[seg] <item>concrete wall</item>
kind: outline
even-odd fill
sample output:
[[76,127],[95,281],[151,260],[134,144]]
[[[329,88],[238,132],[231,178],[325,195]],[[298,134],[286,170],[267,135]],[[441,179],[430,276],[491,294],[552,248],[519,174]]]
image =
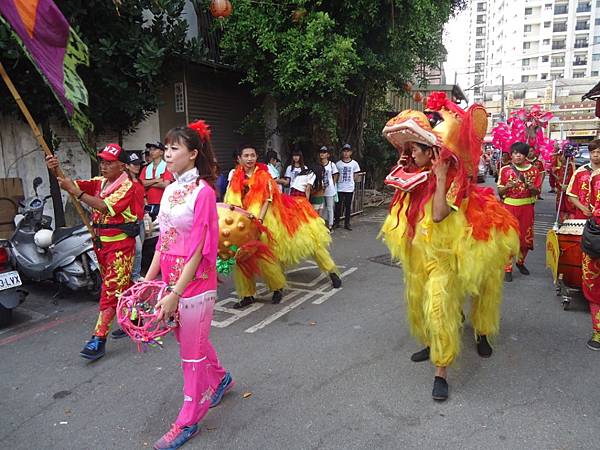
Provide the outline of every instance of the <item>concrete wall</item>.
[[[40,195],[47,195],[50,190],[49,177],[44,160],[44,155],[28,125],[14,117],[0,116],[0,178],[18,177],[22,179],[25,197],[33,195],[32,183],[35,177],[42,177],[43,183],[38,190]],[[51,121],[51,127],[57,135],[61,141],[57,154],[64,172],[68,177],[84,179],[91,176],[92,162],[88,155],[84,153],[74,133],[59,123]],[[117,142],[117,135],[109,133],[98,137],[98,146],[102,147],[109,142]],[[54,217],[52,205],[49,201],[45,209],[45,214]],[[63,192],[63,205],[67,204],[67,195]],[[69,218],[66,223],[74,223]]]
[[138,151],[145,150],[145,144],[151,142],[162,141],[162,137],[160,133],[159,118],[158,112],[156,112],[147,117],[138,127],[135,132],[123,135],[123,149]]

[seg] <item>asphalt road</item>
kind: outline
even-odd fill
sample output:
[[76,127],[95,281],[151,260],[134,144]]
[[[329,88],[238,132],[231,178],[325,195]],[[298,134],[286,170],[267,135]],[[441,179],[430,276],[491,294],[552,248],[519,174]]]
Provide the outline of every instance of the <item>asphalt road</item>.
[[[449,371],[450,399],[442,405],[431,400],[433,369],[429,363],[412,363],[408,356],[419,347],[410,336],[406,325],[400,268],[387,264],[386,249],[375,239],[386,210],[377,208],[354,220],[352,232],[341,230],[334,232],[333,255],[345,274],[343,288],[334,293],[313,266],[290,273],[290,289],[281,305],[271,305],[267,299],[243,316],[230,309],[231,282],[222,284],[212,339],[224,366],[231,371],[237,384],[218,408],[211,410],[202,423],[201,433],[185,447],[192,449],[362,449],[600,449],[600,395],[597,388],[600,356],[585,347],[591,328],[586,301],[576,297],[569,311],[563,311],[544,263],[545,230],[552,225],[553,199],[547,194],[537,207],[536,250],[528,256],[529,278],[516,273],[514,282],[506,286],[501,332],[490,360],[477,357],[471,328],[467,321],[461,357]],[[95,302],[80,295],[60,295],[53,301],[54,285],[30,285],[32,292],[10,329],[0,330],[0,448],[14,449],[146,449],[170,427],[182,401],[180,369],[176,342],[169,336],[164,347],[139,354],[128,340],[109,341],[107,357],[90,364],[77,355],[95,323]]]

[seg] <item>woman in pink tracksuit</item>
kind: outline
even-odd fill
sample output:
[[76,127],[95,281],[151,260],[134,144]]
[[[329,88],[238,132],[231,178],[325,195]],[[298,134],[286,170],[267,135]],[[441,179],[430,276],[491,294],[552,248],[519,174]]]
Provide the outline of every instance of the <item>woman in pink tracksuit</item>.
[[179,324],[175,332],[180,348],[184,382],[184,401],[176,421],[168,432],[154,444],[154,449],[174,449],[180,447],[198,432],[198,424],[210,407],[219,403],[224,393],[234,385],[229,373],[222,368],[209,338],[217,285],[216,262],[218,239],[218,220],[213,183],[215,179],[213,151],[210,142],[210,131],[202,120],[185,127],[172,129],[167,133],[165,157],[168,169],[175,175],[175,181],[166,188],[161,203],[159,216],[160,234],[153,260],[145,279],[154,280],[160,273],[170,292],[158,302],[159,316],[169,318],[178,313]]

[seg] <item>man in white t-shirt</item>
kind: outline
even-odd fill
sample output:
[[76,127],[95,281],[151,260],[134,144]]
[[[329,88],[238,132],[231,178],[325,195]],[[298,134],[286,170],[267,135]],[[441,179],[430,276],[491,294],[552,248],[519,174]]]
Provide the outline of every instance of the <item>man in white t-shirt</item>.
[[334,227],[339,226],[339,222],[343,212],[345,220],[344,228],[351,231],[350,222],[352,202],[355,186],[355,174],[361,170],[358,163],[351,158],[352,154],[352,149],[350,144],[344,144],[342,151],[342,159],[336,163],[339,174],[337,182],[338,203],[336,204]]
[[279,161],[277,153],[273,150],[268,151],[266,156],[267,162],[267,167],[270,174],[277,184],[281,192],[283,190],[282,185],[286,183],[284,179],[281,176],[280,170],[277,166]]
[[319,149],[319,160],[324,169],[323,179],[324,199],[324,208],[321,209],[321,215],[326,222],[330,230],[333,228],[334,221],[335,217],[334,213],[336,190],[336,185],[338,178],[338,168],[330,159],[330,151],[325,145]]

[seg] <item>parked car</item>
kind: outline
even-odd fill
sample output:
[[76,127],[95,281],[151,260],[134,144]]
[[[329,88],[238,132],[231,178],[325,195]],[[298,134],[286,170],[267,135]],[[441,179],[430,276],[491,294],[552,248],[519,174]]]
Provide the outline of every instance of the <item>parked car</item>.
[[575,155],[575,163],[576,167],[579,167],[590,162],[590,156],[589,149],[587,145],[583,145],[579,147],[579,151],[577,155],[576,157]]

